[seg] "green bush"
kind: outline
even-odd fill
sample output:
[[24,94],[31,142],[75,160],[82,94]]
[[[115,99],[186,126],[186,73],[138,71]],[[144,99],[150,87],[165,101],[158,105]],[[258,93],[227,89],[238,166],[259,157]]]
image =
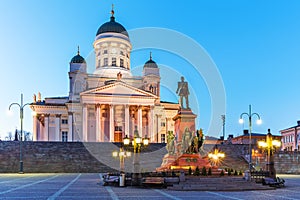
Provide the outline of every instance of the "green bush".
[[240,170],[238,175],[241,176],[243,175],[243,172],[241,171]]
[[195,176],[199,176],[200,175],[200,171],[198,165],[195,170]]
[[220,176],[224,176],[225,175],[223,169],[220,174]]
[[228,170],[228,176],[231,176],[232,175],[231,170]]
[[203,176],[207,176],[207,171],[205,165],[202,169],[201,175],[202,174]]
[[188,172],[189,176],[190,175],[192,174],[192,170],[191,167],[189,167]]
[[208,175],[211,176],[212,175],[212,171],[211,166],[208,171]]
[[237,176],[238,174],[237,170],[234,171],[234,176]]

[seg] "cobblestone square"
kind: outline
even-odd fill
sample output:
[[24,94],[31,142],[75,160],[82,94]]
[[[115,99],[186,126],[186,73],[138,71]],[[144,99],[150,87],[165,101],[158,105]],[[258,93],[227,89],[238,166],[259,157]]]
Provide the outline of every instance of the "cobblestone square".
[[137,188],[131,187],[122,187],[102,186],[100,180],[101,174],[94,173],[90,174],[48,174],[0,174],[0,199],[114,199],[112,200],[124,199],[128,200],[133,199],[141,199],[145,200],[149,199],[153,200],[168,199],[172,199],[176,200],[183,199],[234,199],[238,200],[257,199],[255,200],[264,199],[300,199],[300,175],[279,175],[286,180],[286,187],[275,190],[259,191],[231,192],[186,191],[170,191],[166,189]]

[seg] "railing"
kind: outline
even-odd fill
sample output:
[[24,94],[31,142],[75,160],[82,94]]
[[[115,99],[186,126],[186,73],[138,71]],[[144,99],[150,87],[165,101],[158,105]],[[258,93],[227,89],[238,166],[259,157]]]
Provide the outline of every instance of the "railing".
[[254,179],[256,183],[262,183],[263,178],[267,177],[271,176],[270,175],[269,171],[251,171],[251,178],[253,181]]

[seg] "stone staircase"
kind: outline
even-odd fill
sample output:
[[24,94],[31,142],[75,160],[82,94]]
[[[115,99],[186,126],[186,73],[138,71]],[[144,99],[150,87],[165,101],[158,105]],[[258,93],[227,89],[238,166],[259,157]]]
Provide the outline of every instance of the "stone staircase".
[[244,171],[248,169],[249,167],[249,166],[248,162],[244,159],[243,154],[244,145],[232,145],[229,144],[225,145],[216,145],[216,149],[217,147],[221,152],[225,153],[225,157],[220,164],[220,168],[231,168],[238,171]]
[[181,182],[178,184],[174,184],[173,186],[166,188],[170,190],[183,191],[236,191],[257,190],[270,190],[274,189],[274,188],[260,184],[250,181],[246,181],[241,177],[195,177],[187,176],[185,182]]

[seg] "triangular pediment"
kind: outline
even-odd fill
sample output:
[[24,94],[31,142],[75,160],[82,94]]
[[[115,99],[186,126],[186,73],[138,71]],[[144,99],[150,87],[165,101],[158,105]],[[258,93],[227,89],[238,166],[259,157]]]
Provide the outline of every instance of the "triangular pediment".
[[118,97],[116,96],[125,97],[135,97],[154,98],[158,98],[157,96],[149,92],[136,88],[125,83],[120,81],[118,81],[113,83],[96,88],[82,92],[80,95],[83,96],[89,95],[102,96],[111,96]]

